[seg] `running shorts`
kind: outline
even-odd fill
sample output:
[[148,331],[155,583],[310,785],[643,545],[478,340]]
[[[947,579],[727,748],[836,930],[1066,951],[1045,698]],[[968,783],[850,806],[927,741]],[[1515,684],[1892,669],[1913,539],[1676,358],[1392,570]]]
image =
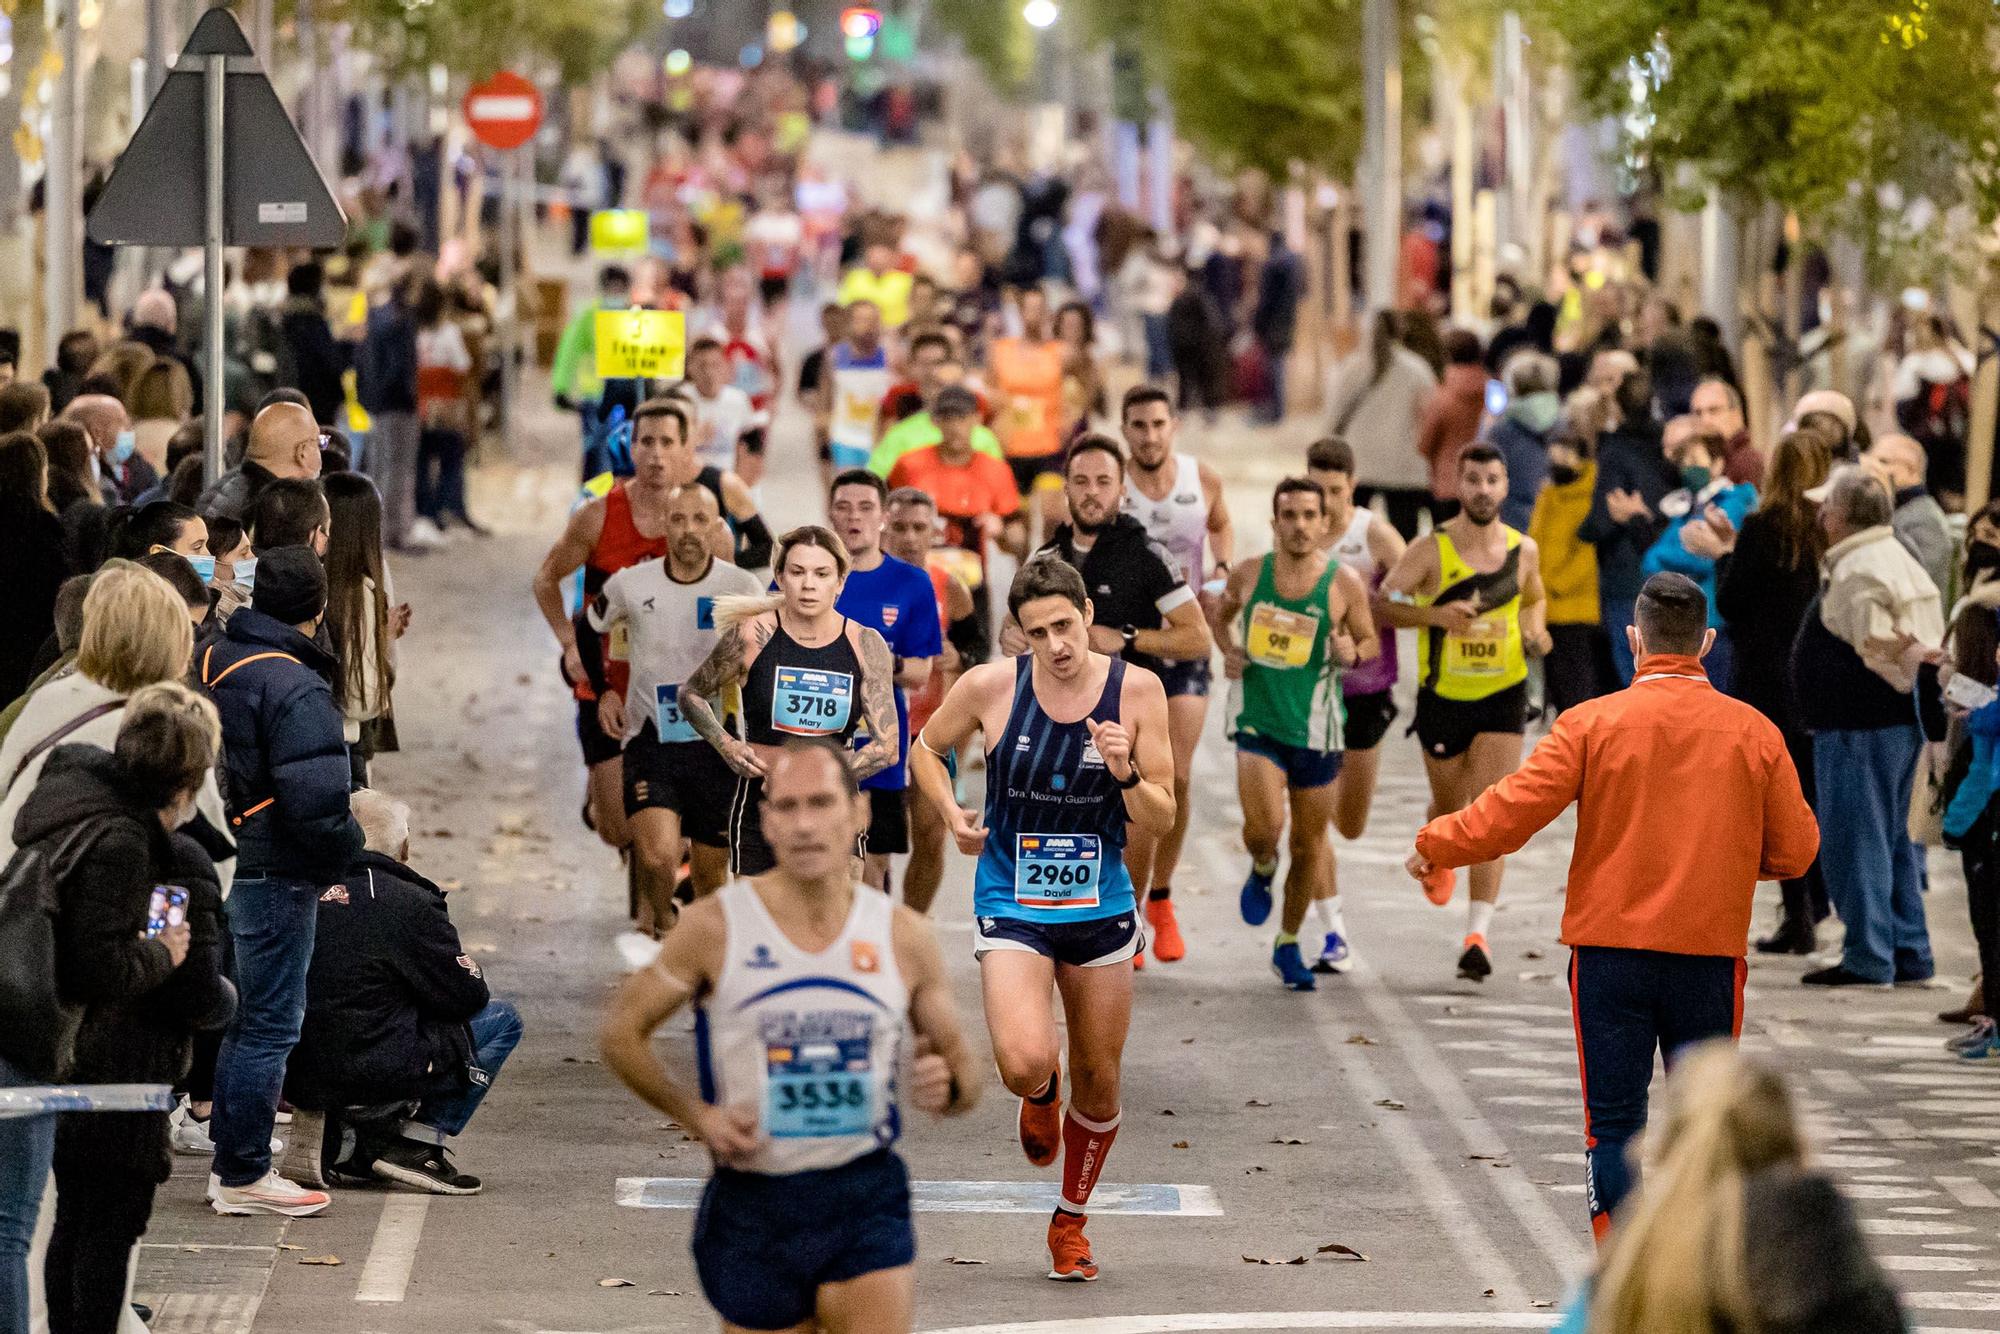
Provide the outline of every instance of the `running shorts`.
[[1005,917],[980,916],[974,919],[974,956],[978,960],[995,951],[1011,950],[1038,954],[1060,964],[1092,968],[1127,963],[1146,948],[1144,930],[1136,911],[1072,922],[1052,923]]
[[704,1296],[725,1322],[753,1330],[788,1330],[814,1317],[818,1287],[912,1264],[916,1253],[908,1176],[900,1157],[885,1147],[837,1168],[769,1176],[719,1168],[704,1189],[694,1225],[691,1248]]
[[1033,490],[1037,479],[1045,475],[1060,474],[1063,463],[1063,454],[1059,451],[1046,455],[1027,457],[1008,457],[1007,462],[1013,473],[1018,491],[1025,496]]
[[1526,682],[1521,682],[1481,699],[1469,701],[1448,700],[1427,690],[1419,690],[1413,727],[1426,755],[1436,759],[1450,759],[1466,753],[1478,733],[1522,734],[1525,730],[1526,710]]
[[1210,693],[1212,676],[1211,660],[1206,656],[1200,659],[1181,661],[1165,661],[1159,664],[1157,673],[1168,697],[1193,696],[1207,697]]
[[1343,698],[1346,712],[1343,733],[1344,749],[1351,752],[1371,750],[1380,743],[1397,715],[1398,710],[1391,691],[1352,695]]
[[[734,775],[734,795],[729,808],[726,829],[731,876],[741,878],[765,874],[776,868],[775,855],[763,833],[760,808],[764,784],[762,779]],[[858,858],[867,850],[868,835],[865,831],[856,841],[854,852]],[[907,846],[907,825],[904,826],[904,841]],[[901,792],[884,794],[901,797]]]
[[666,809],[680,815],[683,836],[710,847],[726,847],[730,799],[737,777],[708,741],[660,743],[652,721],[648,719],[641,732],[625,745],[623,770],[626,813],[629,817],[644,809]]
[[870,789],[865,792],[870,801],[871,817],[865,836],[866,853],[877,855],[906,854],[910,849],[907,801],[920,798],[907,789]]
[[1320,751],[1292,745],[1257,735],[1239,732],[1234,739],[1237,751],[1242,754],[1258,755],[1273,763],[1283,772],[1287,786],[1295,792],[1323,787],[1335,781],[1341,768],[1343,751]]
[[622,749],[620,740],[603,732],[598,720],[598,701],[593,699],[577,701],[576,732],[587,768],[593,767],[619,756]]

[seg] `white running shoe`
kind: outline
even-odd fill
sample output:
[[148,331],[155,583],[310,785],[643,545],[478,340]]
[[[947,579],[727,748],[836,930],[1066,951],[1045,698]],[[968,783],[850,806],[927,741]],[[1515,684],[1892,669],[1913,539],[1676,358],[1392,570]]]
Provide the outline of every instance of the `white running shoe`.
[[437,549],[446,545],[446,537],[432,520],[424,517],[418,517],[412,522],[406,537],[406,545],[427,549]]
[[175,1153],[187,1155],[213,1155],[214,1145],[208,1131],[209,1122],[192,1117],[189,1101],[183,1097],[170,1114],[170,1140]]
[[236,1188],[224,1186],[216,1174],[210,1173],[207,1198],[212,1209],[219,1215],[247,1215],[264,1212],[290,1217],[302,1217],[318,1213],[331,1203],[331,1195],[325,1191],[305,1189],[271,1171],[258,1181],[246,1187]]

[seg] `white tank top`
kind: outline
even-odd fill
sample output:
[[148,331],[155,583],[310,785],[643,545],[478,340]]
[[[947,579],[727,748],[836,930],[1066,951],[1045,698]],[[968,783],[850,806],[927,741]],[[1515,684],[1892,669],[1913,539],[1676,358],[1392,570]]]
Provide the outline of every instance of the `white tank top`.
[[1379,567],[1368,543],[1368,536],[1371,526],[1372,512],[1369,508],[1356,505],[1346,530],[1334,542],[1332,549],[1338,560],[1358,574],[1364,586],[1373,589]]
[[1156,501],[1142,493],[1128,471],[1122,509],[1142,522],[1150,538],[1166,547],[1181,566],[1182,577],[1191,587],[1199,588],[1208,575],[1204,556],[1208,519],[1208,504],[1196,460],[1185,453],[1175,455],[1175,479],[1164,499]]
[[773,1175],[838,1167],[895,1142],[900,1128],[895,1087],[910,995],[895,960],[891,932],[893,906],[887,895],[857,885],[852,910],[842,933],[822,953],[806,953],[786,938],[749,881],[735,881],[719,892],[726,923],[726,962],[714,990],[697,1007],[696,1034],[702,1096],[711,1104],[754,1107],[766,1145],[744,1170]]
[[[763,580],[727,562],[714,558],[702,578],[688,585],[674,581],[664,557],[656,557],[614,572],[587,610],[592,627],[613,637],[614,651],[629,664],[630,674],[626,695],[626,741],[639,735],[645,722],[653,719],[659,741],[670,744],[701,740],[679,706],[679,687],[704,661],[718,638],[713,616],[716,597],[728,595],[756,595],[764,590]],[[732,691],[723,703],[734,702]]]

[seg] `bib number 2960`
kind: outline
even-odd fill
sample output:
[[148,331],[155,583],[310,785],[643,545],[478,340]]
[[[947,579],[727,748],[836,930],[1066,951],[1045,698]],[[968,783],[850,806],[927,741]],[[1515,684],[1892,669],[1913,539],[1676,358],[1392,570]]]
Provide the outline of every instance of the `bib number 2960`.
[[1101,839],[1093,834],[1036,834],[1024,833],[1017,835],[1015,887],[1015,899],[1020,906],[1059,910],[1097,907],[1100,900],[1099,885],[1103,862]]

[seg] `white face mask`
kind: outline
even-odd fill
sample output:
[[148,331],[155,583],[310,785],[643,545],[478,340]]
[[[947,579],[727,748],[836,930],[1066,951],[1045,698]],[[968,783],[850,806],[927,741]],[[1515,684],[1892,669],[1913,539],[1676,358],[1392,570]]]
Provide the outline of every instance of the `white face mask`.
[[185,827],[199,814],[198,797],[190,796],[176,815],[173,821],[173,827],[177,829]]

